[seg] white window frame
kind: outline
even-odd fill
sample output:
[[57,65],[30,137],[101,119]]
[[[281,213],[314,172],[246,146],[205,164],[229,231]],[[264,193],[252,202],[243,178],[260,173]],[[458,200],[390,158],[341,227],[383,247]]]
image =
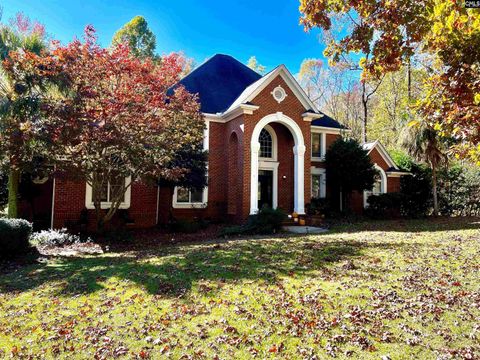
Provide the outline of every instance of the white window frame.
[[[119,209],[129,209],[131,205],[131,187],[132,189],[131,180],[131,176],[125,177],[125,183],[126,189],[124,202],[120,203]],[[92,196],[93,194],[92,186],[86,182],[86,194],[85,207],[88,209],[95,209],[95,208]],[[110,202],[101,202],[101,209],[109,209],[113,203]]]
[[[174,193],[172,199],[172,207],[176,209],[202,208],[206,208],[208,204],[208,178],[207,181],[207,186],[204,187],[202,195],[202,202],[194,202],[196,203],[188,202],[189,203],[183,202],[177,202],[177,192],[179,187],[174,187]],[[209,137],[210,129],[210,121],[207,119],[205,119],[205,127],[204,132],[203,147],[205,151],[209,151],[209,145],[210,135]],[[207,164],[207,173],[208,171],[208,162]],[[191,194],[189,194],[189,198],[191,198]]]
[[[177,199],[177,194],[178,188],[182,188],[180,187],[175,187],[174,192],[172,203],[173,208],[179,209],[198,208],[204,208],[207,206],[208,202],[208,186],[203,188],[202,197],[202,201],[200,202],[178,202]],[[191,200],[191,192],[189,189],[189,197]]]
[[[374,166],[379,172],[381,181],[380,194],[384,194],[387,193],[387,177],[385,171],[379,166],[375,163]],[[364,208],[368,208],[369,204],[368,203],[368,198],[372,195],[373,195],[372,191],[365,190],[363,193],[363,202]]]
[[270,135],[272,139],[272,157],[260,157],[259,155],[259,160],[266,161],[277,161],[278,157],[278,141],[276,133],[273,128],[269,125],[265,125],[264,128]]
[[[326,134],[325,132],[312,129],[311,132],[311,147],[310,152],[312,161],[320,161],[318,162],[324,161],[325,157],[326,149]],[[321,136],[321,152],[320,157],[313,156],[313,138],[314,134],[320,134]]]
[[320,184],[320,198],[326,198],[326,169],[323,168],[311,167],[311,189],[310,193],[312,196],[313,190],[313,175],[322,175],[323,179]]

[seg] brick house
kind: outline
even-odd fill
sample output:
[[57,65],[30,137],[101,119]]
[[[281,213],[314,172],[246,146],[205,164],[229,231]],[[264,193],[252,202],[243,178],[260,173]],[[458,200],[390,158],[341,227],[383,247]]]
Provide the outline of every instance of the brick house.
[[[258,74],[230,56],[216,55],[179,82],[190,92],[198,94],[206,124],[204,147],[209,151],[208,172],[208,186],[202,191],[192,191],[181,188],[172,189],[136,182],[128,189],[122,207],[133,227],[144,228],[167,222],[171,216],[175,218],[203,218],[241,222],[264,205],[281,208],[288,212],[305,213],[305,206],[312,198],[329,196],[323,159],[325,152],[334,140],[350,131],[336,121],[318,110],[283,64],[264,76]],[[57,228],[78,222],[81,216],[93,219],[92,189],[85,183],[62,178],[47,182],[51,188],[51,226]],[[379,142],[364,144],[381,175],[373,191],[379,193],[399,191],[401,173]],[[362,212],[369,194],[354,194],[352,204],[355,211]],[[108,207],[108,188],[102,206]]]

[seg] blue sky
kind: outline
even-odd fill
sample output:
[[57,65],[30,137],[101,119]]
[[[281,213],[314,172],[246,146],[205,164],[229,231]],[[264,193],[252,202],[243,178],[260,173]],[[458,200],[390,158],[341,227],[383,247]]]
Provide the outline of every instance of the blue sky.
[[318,41],[318,32],[305,33],[299,22],[298,0],[243,0],[229,1],[207,0],[107,0],[102,1],[86,0],[81,1],[59,0],[1,0],[4,21],[20,11],[44,24],[49,34],[63,42],[68,42],[75,36],[81,36],[85,24],[92,24],[97,30],[101,44],[108,45],[115,31],[137,14],[144,16],[157,37],[157,52],[161,54],[183,50],[187,56],[195,58],[198,64],[216,53],[230,54],[245,63],[252,54],[269,70],[283,62],[293,73],[297,73],[303,58],[323,58],[322,53],[325,46]]

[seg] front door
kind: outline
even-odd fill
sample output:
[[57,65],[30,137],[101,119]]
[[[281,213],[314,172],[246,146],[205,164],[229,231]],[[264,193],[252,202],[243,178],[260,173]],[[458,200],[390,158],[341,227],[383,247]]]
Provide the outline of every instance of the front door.
[[273,207],[273,170],[259,170],[258,177],[258,210],[262,209],[264,206]]

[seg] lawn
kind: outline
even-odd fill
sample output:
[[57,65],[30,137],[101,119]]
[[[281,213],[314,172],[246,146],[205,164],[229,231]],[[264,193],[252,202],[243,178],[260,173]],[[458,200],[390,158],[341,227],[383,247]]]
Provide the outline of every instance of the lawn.
[[324,235],[294,237],[286,236],[159,246],[139,251],[109,252],[102,255],[70,258],[52,258],[0,276],[0,357],[65,358],[156,358],[165,357],[191,359],[214,358],[285,358],[318,359],[329,358],[396,359],[474,359],[480,357],[480,219],[452,219],[448,220],[363,223],[339,226]]

